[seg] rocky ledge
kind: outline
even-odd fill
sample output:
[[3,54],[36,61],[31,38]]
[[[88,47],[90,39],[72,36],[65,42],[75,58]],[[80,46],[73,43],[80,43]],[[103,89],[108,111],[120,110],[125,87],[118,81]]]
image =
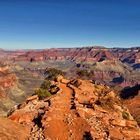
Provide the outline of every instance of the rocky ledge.
[[[32,96],[28,98],[25,102],[19,105],[14,109],[9,112],[8,118],[18,125],[22,125],[27,127],[29,132],[28,139],[31,140],[91,140],[140,140],[140,130],[136,122],[131,115],[128,110],[121,102],[115,91],[113,91],[107,86],[94,84],[92,81],[76,79],[77,80],[69,80],[65,79],[61,76],[59,76],[56,81],[51,83],[59,88],[59,90],[56,94],[46,98],[42,100],[39,100],[37,95]],[[0,135],[5,134],[3,131]],[[8,139],[8,135],[4,136]],[[17,137],[17,139],[22,139]],[[9,127],[10,130],[10,124]]]

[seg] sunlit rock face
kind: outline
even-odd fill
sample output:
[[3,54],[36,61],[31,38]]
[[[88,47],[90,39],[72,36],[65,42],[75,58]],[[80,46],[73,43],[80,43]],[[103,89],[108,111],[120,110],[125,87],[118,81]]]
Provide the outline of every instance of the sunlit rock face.
[[107,86],[94,84],[91,80],[83,80],[79,79],[69,80],[66,79],[62,76],[58,76],[58,78],[51,82],[55,86],[59,89],[56,94],[49,97],[44,98],[43,100],[39,100],[37,96],[34,95],[26,99],[26,101],[18,106],[18,108],[14,110],[10,113],[8,118],[18,124],[22,124],[30,128],[29,133],[29,139],[48,139],[52,140],[57,139],[82,139],[86,138],[91,139],[120,139],[118,140],[127,139],[139,139],[140,135],[140,130],[136,122],[131,115],[129,111],[121,102],[119,97],[116,92]]

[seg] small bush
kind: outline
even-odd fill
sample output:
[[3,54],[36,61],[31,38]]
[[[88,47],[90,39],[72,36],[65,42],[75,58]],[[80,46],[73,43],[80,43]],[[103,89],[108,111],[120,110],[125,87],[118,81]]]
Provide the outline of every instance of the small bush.
[[76,72],[78,76],[87,77],[89,77],[93,75],[87,70],[79,70]]
[[41,100],[47,97],[50,97],[51,95],[51,93],[46,89],[41,88],[36,91],[34,92],[38,95],[39,99],[40,100]]
[[60,70],[53,68],[48,69],[45,73],[46,77],[46,79],[53,80],[59,75],[63,75],[64,77],[64,72]]
[[49,89],[51,85],[50,81],[46,80],[41,84],[41,88],[43,89],[47,89],[48,90]]

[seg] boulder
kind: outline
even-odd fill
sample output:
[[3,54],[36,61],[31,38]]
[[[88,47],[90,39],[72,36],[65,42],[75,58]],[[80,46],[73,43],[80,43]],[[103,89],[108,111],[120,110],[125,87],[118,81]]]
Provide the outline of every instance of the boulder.
[[34,100],[38,100],[38,95],[34,95],[29,97],[25,100],[28,101],[26,102]]
[[61,83],[66,84],[67,84],[71,81],[66,79],[65,79],[61,79]]
[[126,127],[126,120],[116,119],[112,121],[111,124],[116,126],[125,127]]

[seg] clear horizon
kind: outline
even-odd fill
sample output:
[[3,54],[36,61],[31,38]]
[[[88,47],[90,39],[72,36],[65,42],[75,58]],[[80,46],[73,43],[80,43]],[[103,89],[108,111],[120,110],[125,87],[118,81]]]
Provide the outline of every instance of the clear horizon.
[[140,48],[140,46],[136,46],[126,47],[110,47],[95,45],[96,46],[93,45],[91,46],[87,46],[73,47],[48,47],[44,48],[46,47],[42,48],[37,47],[39,48],[0,48],[1,49],[7,51],[18,51],[22,50],[20,51],[24,50],[28,50],[26,51],[31,50],[39,50],[52,49],[66,49],[69,48],[67,49],[71,48],[69,49],[80,48],[92,47],[96,47],[94,48],[99,47],[103,47],[107,49],[117,49],[115,48],[120,49],[129,49],[133,48],[131,49],[136,48]]
[[62,0],[4,0],[0,2],[0,48],[7,49],[33,49],[56,48],[68,48],[88,46],[95,46],[93,45],[104,46],[109,48],[118,47],[124,47],[122,48],[135,47],[140,46],[140,38],[139,40],[140,32],[140,1],[138,0],[99,0],[68,0],[70,1]]

